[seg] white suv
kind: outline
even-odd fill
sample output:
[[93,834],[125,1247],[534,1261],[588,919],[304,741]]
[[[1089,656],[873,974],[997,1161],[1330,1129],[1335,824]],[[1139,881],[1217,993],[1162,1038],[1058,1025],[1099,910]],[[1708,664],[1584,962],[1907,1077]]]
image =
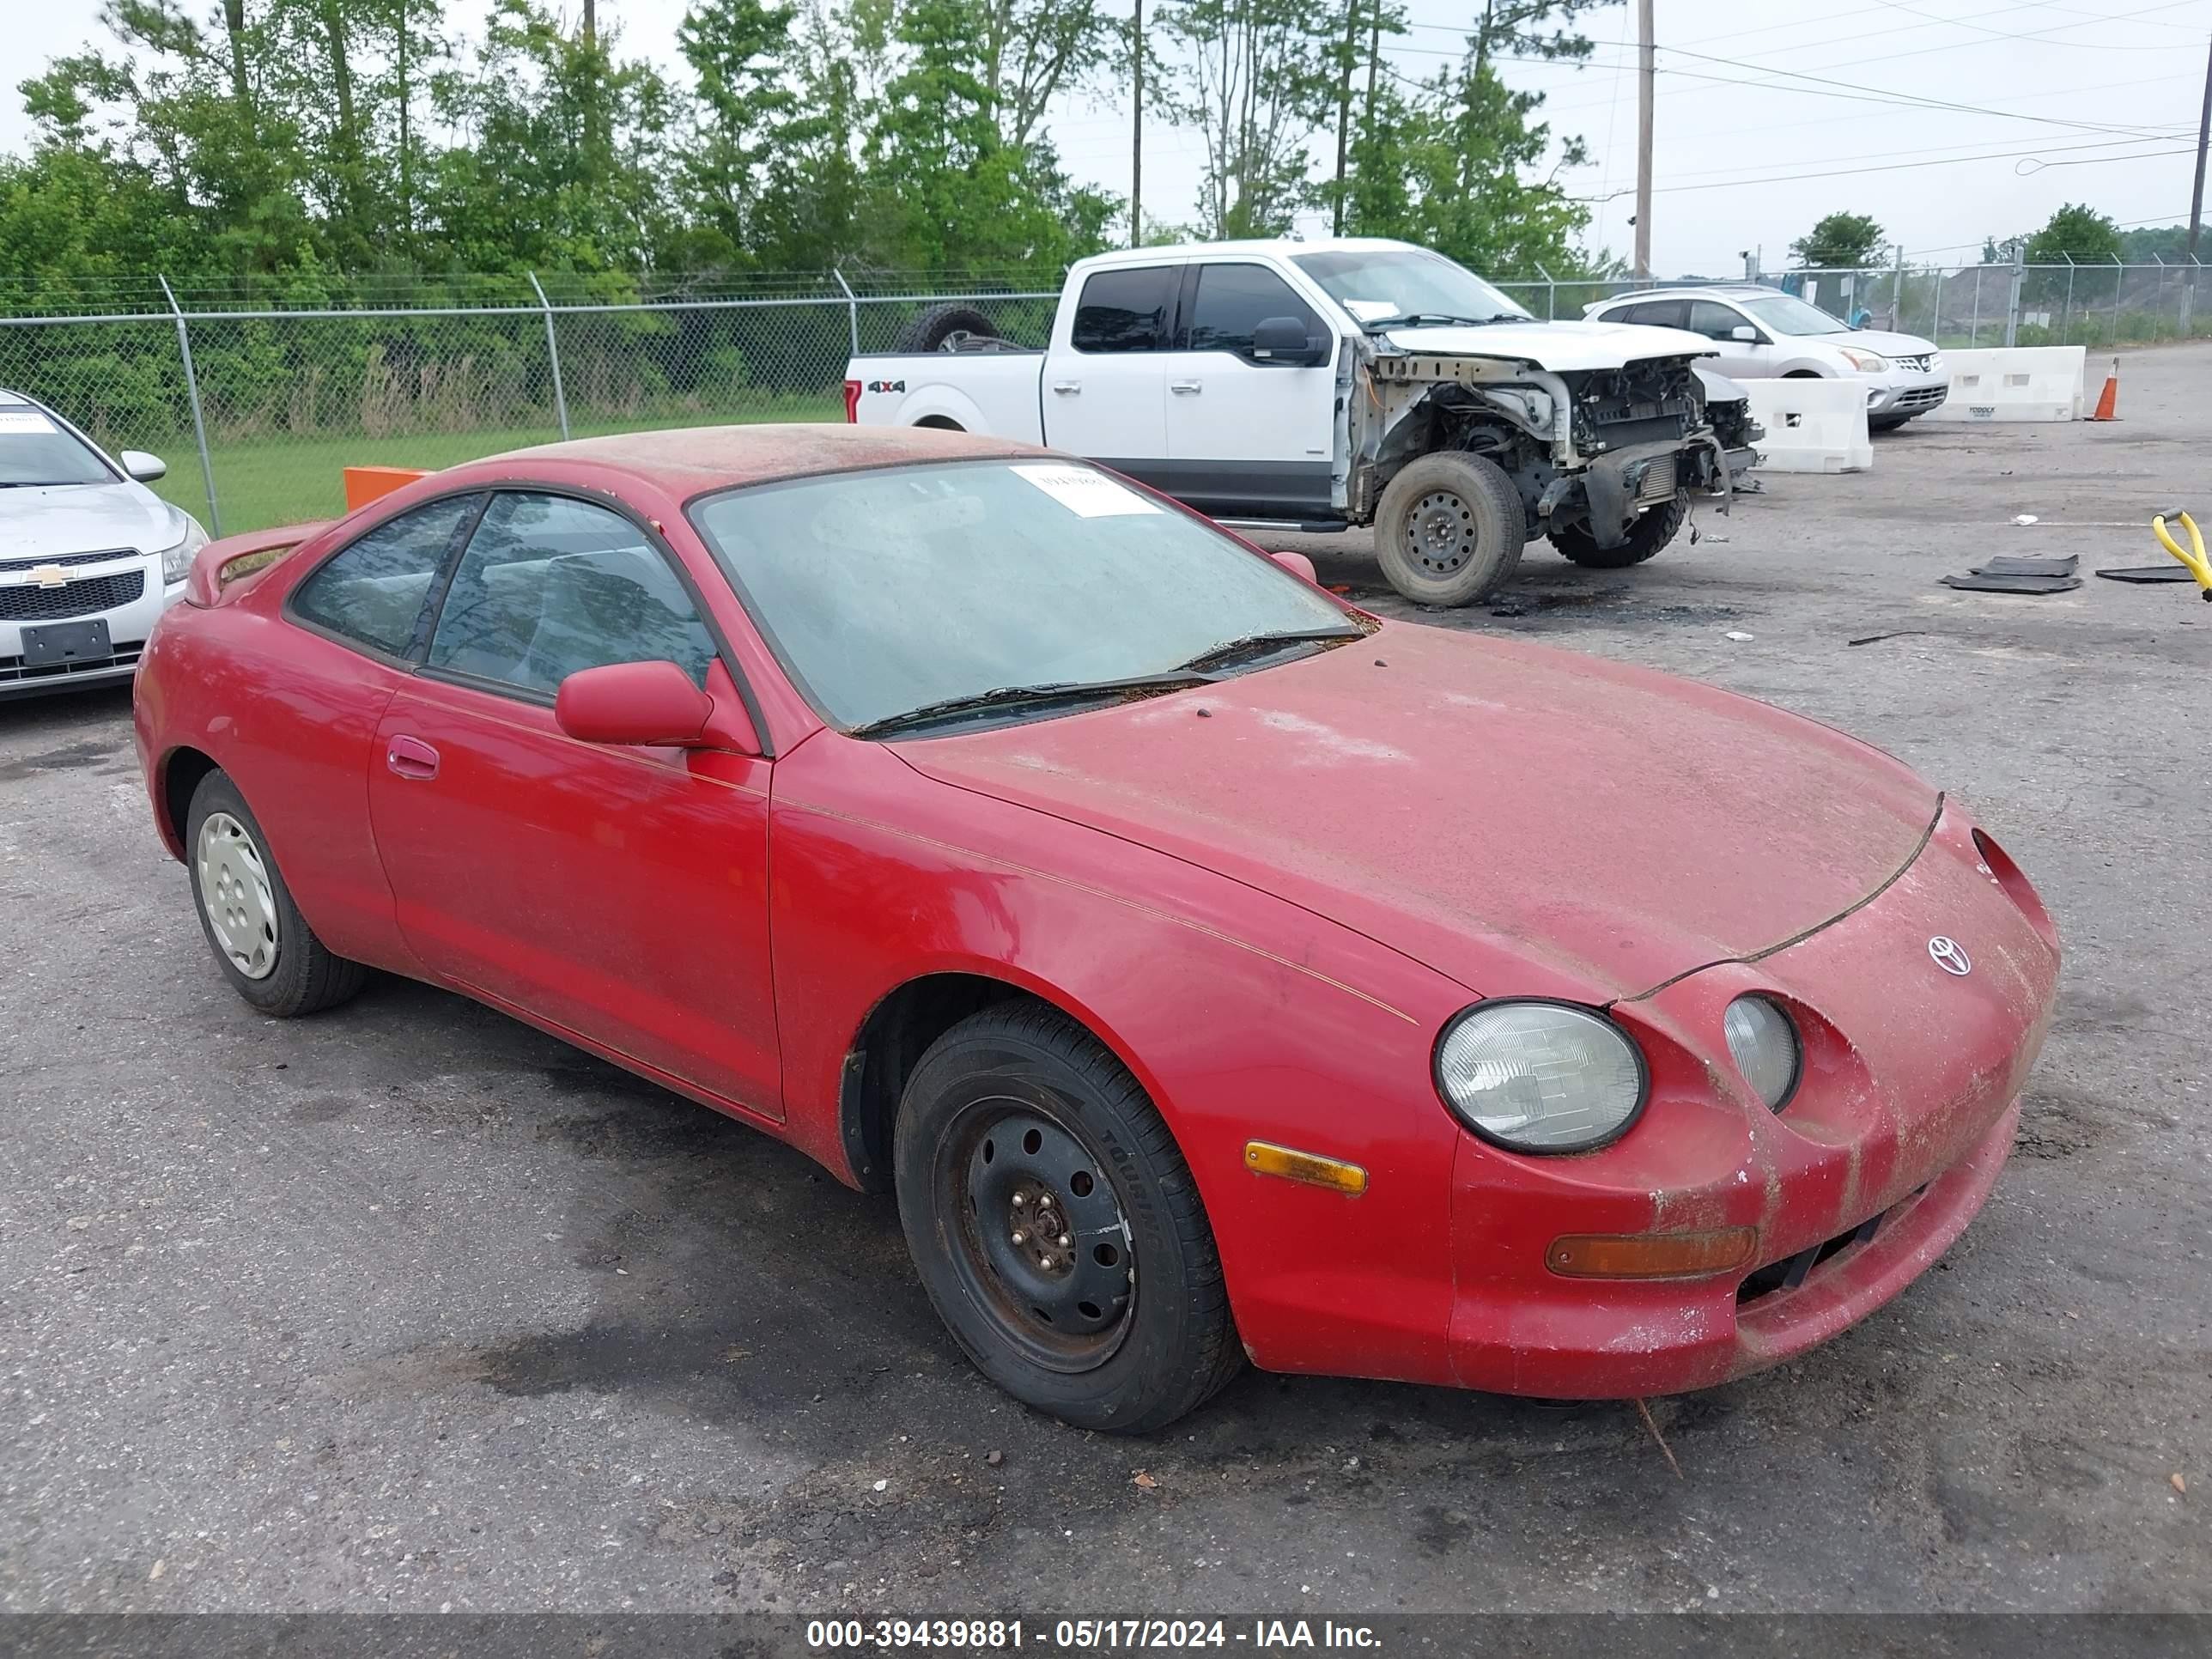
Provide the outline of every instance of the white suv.
[[144,482],[165,476],[165,463],[143,452],[126,451],[112,459],[51,408],[0,387],[0,699],[130,679],[160,611],[179,596],[194,554],[209,538],[196,520],[147,489]]
[[1774,288],[1743,283],[1626,294],[1584,307],[1589,319],[1675,327],[1706,337],[1718,350],[1718,372],[1735,380],[1798,376],[1828,378],[1857,377],[1866,380],[1869,426],[1875,430],[1893,428],[1941,405],[1948,395],[1949,374],[1939,349],[1925,337],[1884,331],[1855,328],[1814,306]]

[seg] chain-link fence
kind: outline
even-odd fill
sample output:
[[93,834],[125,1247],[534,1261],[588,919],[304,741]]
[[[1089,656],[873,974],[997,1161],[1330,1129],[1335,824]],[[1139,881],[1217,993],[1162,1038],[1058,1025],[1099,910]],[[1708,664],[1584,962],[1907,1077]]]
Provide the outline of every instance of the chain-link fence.
[[[52,295],[0,294],[0,385],[48,401],[109,447],[144,449],[168,459],[172,473],[155,487],[221,533],[325,515],[339,509],[345,465],[438,467],[563,436],[685,424],[841,418],[843,366],[854,351],[886,351],[920,310],[954,300],[981,309],[1008,339],[1042,345],[1050,328],[1058,286],[1036,272],[985,273],[963,284],[890,275],[849,281],[836,272],[719,282],[623,279],[612,295],[605,278],[462,277],[386,283],[356,278],[342,295],[258,293],[245,287],[120,283],[74,290],[67,315]],[[2212,337],[2212,290],[2198,296],[2199,266],[1992,264],[1787,271],[1763,278],[1848,322],[1926,336],[1943,345],[2113,344]],[[1589,305],[1639,288],[1690,284],[1550,277],[1498,284],[1541,319],[1576,320]]]
[[527,284],[528,302],[487,294],[469,303],[350,307],[258,303],[228,292],[108,289],[94,296],[116,308],[75,316],[0,316],[0,385],[51,404],[108,447],[150,450],[172,464],[157,489],[222,534],[332,514],[341,507],[343,467],[374,464],[435,467],[566,436],[677,425],[842,419],[843,368],[855,350],[887,350],[918,312],[954,298],[983,311],[1007,338],[1042,344],[1058,295],[1030,284],[945,295],[893,278],[850,283],[835,275],[779,282],[775,291],[601,301],[578,284]]

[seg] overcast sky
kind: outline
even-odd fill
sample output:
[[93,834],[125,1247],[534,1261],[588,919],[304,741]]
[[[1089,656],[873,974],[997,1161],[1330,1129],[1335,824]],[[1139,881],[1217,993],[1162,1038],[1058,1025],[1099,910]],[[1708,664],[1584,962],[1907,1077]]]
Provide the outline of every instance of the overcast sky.
[[[2087,201],[2123,222],[2179,222],[2187,216],[2212,0],[1656,0],[1661,70],[1656,114],[1654,267],[1662,273],[1737,274],[1739,251],[1762,247],[1770,270],[1784,263],[1788,242],[1832,209],[1869,213],[1915,256],[1975,258],[1984,236],[2035,228],[2063,201]],[[1545,93],[1554,131],[1583,137],[1593,161],[1565,177],[1572,193],[1593,199],[1592,244],[1626,254],[1631,245],[1637,119],[1633,6],[1619,4],[1588,13],[1583,26],[1596,47],[1586,67],[1506,64],[1508,80]],[[1119,98],[1066,100],[1051,125],[1068,169],[1079,179],[1125,195],[1130,181],[1129,133]],[[13,9],[8,64],[27,70],[101,35],[98,0],[43,0]],[[1202,152],[1197,133],[1147,124],[1145,174],[1147,215],[1171,221],[1192,216]],[[1394,52],[1401,74],[1419,79],[1458,52],[1469,0],[1409,0],[1414,28]],[[673,33],[689,0],[600,0],[600,15],[621,27],[623,50],[650,56],[678,73]],[[11,84],[0,97],[0,148],[23,149],[30,128]],[[475,26],[477,5],[449,5],[455,30]],[[1315,154],[1333,154],[1333,139],[1316,138]]]

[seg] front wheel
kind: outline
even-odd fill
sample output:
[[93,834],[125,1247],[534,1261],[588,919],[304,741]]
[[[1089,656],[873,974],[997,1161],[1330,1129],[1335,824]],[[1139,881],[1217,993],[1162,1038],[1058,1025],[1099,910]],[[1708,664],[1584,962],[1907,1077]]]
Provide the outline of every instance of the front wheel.
[[1553,544],[1565,557],[1583,568],[1608,569],[1626,568],[1651,559],[1673,539],[1687,515],[1687,498],[1679,494],[1665,505],[1648,509],[1631,524],[1623,543],[1611,548],[1601,548],[1588,531],[1581,526],[1563,527],[1548,532]]
[[1419,605],[1451,607],[1471,605],[1486,599],[1512,577],[1527,538],[1527,517],[1518,490],[1504,470],[1487,459],[1453,451],[1419,456],[1400,471],[1383,491],[1376,518],[1376,549],[1384,575],[1399,593]]
[[1157,1430],[1201,1404],[1234,1375],[1243,1358],[1231,1316],[1218,1253],[1192,1176],[1163,1119],[1132,1076],[1097,1040],[1056,1011],[1025,1002],[988,1009],[955,1025],[922,1056],[904,1091],[895,1134],[894,1161],[901,1221],[923,1287],[951,1333],[980,1370],[1017,1399],[1076,1426],[1132,1433]]

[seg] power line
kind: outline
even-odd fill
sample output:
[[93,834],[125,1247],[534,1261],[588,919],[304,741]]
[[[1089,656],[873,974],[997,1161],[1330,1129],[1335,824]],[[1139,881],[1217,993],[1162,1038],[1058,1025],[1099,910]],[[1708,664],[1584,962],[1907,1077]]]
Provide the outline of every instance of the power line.
[[[1724,179],[1705,183],[1659,186],[1655,194],[1735,188],[1888,172],[1914,170],[1920,167],[1954,165],[1977,161],[2008,158],[1981,156],[1849,167],[1782,175]],[[2166,155],[2195,154],[2193,144],[2184,148],[2054,165],[2085,165],[2154,159]]]
[[[2172,129],[2154,129],[2124,124],[2094,124],[2001,110],[1911,94],[1899,94],[1889,89],[1795,71],[1772,69],[1747,62],[1692,52],[1682,47],[1662,47],[1672,55],[1729,67],[1788,76],[1792,81],[1803,81],[1819,87],[1842,89],[1832,96],[1850,94],[1934,110],[1995,116],[2082,131],[2116,133],[2135,131],[2161,137],[2180,136]],[[1760,84],[1737,81],[1733,85]]]
[[[1928,24],[1966,28],[1980,35],[1999,40],[2057,46],[2063,49],[2131,52],[2171,52],[2171,46],[2129,46],[2096,42],[2056,41],[2046,38],[2055,33],[2087,27],[2081,22],[2051,26],[2044,29],[2017,32],[1989,28],[1972,21],[1972,17],[1993,14],[1972,14],[1966,18],[1952,19],[1920,10],[1899,0],[1874,0],[1887,9],[1927,20]],[[1959,49],[1980,44],[1973,41],[1959,41],[1926,49],[1931,51]]]

